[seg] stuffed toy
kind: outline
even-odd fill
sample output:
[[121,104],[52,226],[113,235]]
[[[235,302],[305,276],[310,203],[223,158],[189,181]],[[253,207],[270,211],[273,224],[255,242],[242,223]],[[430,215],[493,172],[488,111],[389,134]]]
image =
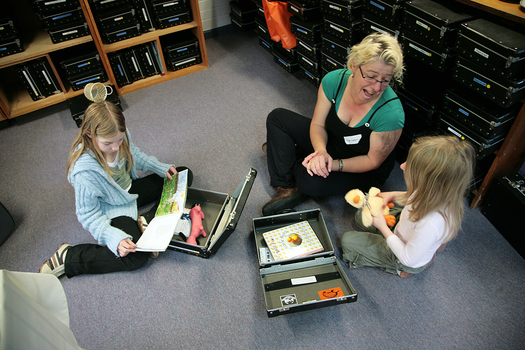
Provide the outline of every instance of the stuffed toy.
[[195,205],[190,211],[189,215],[191,220],[191,231],[190,235],[186,241],[187,243],[197,245],[196,237],[202,236],[207,237],[206,233],[203,227],[202,221],[205,217],[201,209],[200,205]]
[[377,196],[380,192],[379,188],[371,187],[369,191],[366,195],[359,189],[354,189],[348,192],[345,196],[345,200],[351,205],[357,208],[362,208],[362,222],[365,227],[371,227],[373,221],[372,217],[377,217],[382,214],[384,215],[388,226],[393,227],[395,224],[395,218],[393,215],[389,215],[389,209],[395,205],[390,202],[385,206],[382,198]]

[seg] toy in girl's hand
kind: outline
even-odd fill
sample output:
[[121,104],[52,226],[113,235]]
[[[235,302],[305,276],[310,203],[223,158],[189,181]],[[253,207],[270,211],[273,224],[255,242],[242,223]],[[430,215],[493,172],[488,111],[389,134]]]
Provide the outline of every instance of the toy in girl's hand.
[[196,204],[190,211],[189,215],[191,220],[191,231],[190,235],[186,241],[186,243],[197,245],[196,237],[202,236],[207,237],[206,233],[203,227],[202,221],[205,217],[201,209],[200,205]]
[[388,226],[393,227],[395,224],[395,218],[393,215],[389,215],[389,208],[393,208],[394,204],[390,202],[383,208],[384,203],[382,198],[377,196],[380,192],[379,188],[371,187],[367,195],[358,189],[354,189],[348,192],[345,196],[345,200],[351,205],[357,208],[362,208],[362,221],[364,226],[368,227],[372,226],[373,217],[377,217],[382,214],[384,215]]

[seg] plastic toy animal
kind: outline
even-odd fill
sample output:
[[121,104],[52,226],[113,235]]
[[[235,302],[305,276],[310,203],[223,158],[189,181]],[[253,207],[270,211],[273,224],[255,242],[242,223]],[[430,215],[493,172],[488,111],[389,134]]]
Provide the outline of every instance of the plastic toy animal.
[[190,235],[186,241],[186,243],[197,245],[196,239],[200,236],[206,237],[207,235],[203,227],[202,221],[205,217],[200,205],[195,205],[190,211],[189,215],[191,220],[191,231]]

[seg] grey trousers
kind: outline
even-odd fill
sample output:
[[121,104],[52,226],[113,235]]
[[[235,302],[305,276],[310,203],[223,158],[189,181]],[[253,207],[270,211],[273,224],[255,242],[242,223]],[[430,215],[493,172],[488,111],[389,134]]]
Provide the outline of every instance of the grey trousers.
[[[348,267],[356,268],[366,266],[382,268],[385,272],[393,274],[398,274],[398,270],[413,274],[419,273],[425,269],[428,264],[422,267],[416,268],[407,267],[400,263],[398,259],[388,246],[386,240],[382,234],[376,227],[372,226],[367,228],[362,224],[361,215],[361,209],[358,209],[355,215],[355,223],[360,231],[349,231],[343,234],[342,240],[343,260],[348,263]],[[395,216],[397,223],[402,209],[397,207],[390,208],[390,214]]]

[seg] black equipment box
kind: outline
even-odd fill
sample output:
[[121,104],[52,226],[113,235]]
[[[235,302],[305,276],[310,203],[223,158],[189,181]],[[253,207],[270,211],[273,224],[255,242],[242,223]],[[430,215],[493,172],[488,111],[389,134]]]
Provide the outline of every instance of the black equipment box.
[[409,91],[402,87],[398,87],[396,92],[403,106],[405,112],[405,116],[409,115],[413,115],[413,119],[418,120],[428,128],[430,128],[435,125],[437,120],[436,115],[439,109],[439,105],[430,101],[419,94]]
[[286,60],[292,62],[298,62],[298,58],[297,51],[296,47],[290,49],[286,49],[282,46],[282,42],[280,41],[274,43],[273,48],[274,52],[278,52],[282,58],[283,57]]
[[162,29],[182,24],[191,22],[192,20],[191,11],[188,9],[184,9],[177,13],[164,14],[157,17],[158,29]]
[[444,72],[453,67],[455,58],[457,56],[454,50],[448,47],[430,46],[426,45],[425,40],[410,32],[402,29],[399,39],[401,45],[402,45],[404,53],[424,63],[440,72]]
[[6,39],[0,40],[0,57],[2,57],[17,53],[24,51],[20,39],[17,37],[14,37]]
[[488,155],[498,150],[505,138],[505,135],[501,135],[490,139],[484,138],[478,135],[462,125],[452,118],[444,114],[438,113],[439,119],[438,126],[439,130],[448,134],[453,134],[463,140],[468,140],[474,147],[476,151],[476,155],[477,159],[482,159]]
[[494,76],[488,71],[466,59],[458,55],[452,77],[458,82],[464,85],[493,101],[502,107],[506,108],[518,102],[525,97],[525,77],[518,80],[511,80],[512,78],[504,78],[500,76]]
[[160,58],[156,44],[156,42],[150,42],[138,46],[136,49],[138,56],[141,61],[141,67],[142,65],[145,77],[148,77],[159,74],[163,72],[162,65],[160,61]]
[[297,59],[293,60],[286,57],[282,54],[283,53],[278,52],[274,49],[272,54],[275,62],[290,73],[294,73],[298,71],[299,69],[299,65]]
[[400,24],[385,23],[375,16],[364,11],[363,16],[363,24],[362,31],[365,36],[372,33],[376,32],[384,34],[388,34],[393,36],[397,38],[400,32]]
[[[14,24],[13,20],[9,17],[0,17],[0,40],[9,39],[9,38],[18,37],[18,31]],[[4,14],[1,15],[4,16]]]
[[260,16],[256,16],[255,19],[255,24],[258,35],[258,36],[266,41],[270,41],[271,40],[271,36],[268,29],[266,21],[264,18],[260,18]]
[[361,0],[321,0],[321,10],[323,14],[339,18],[345,21],[351,21],[359,19],[362,17],[363,1]]
[[170,60],[175,60],[181,57],[186,57],[189,55],[194,55],[199,53],[199,43],[197,37],[190,31],[182,31],[164,37],[165,42],[163,42],[163,50],[166,57]]
[[179,238],[176,234],[168,246],[168,249],[177,251],[204,258],[208,258],[217,251],[234,231],[239,220],[249,195],[257,174],[256,170],[251,168],[248,172],[232,195],[218,192],[188,187],[186,207],[190,208],[199,203],[205,218],[202,223],[207,236],[197,238],[198,245],[189,244]]
[[309,82],[313,84],[314,86],[319,87],[321,82],[322,76],[322,70],[321,68],[321,73],[317,75],[315,75],[315,73],[310,72],[306,69],[300,66],[300,71],[302,76],[306,78]]
[[132,25],[123,27],[115,28],[110,31],[104,31],[103,33],[105,38],[108,43],[112,43],[116,42],[141,35],[141,31],[139,23]]
[[133,80],[126,63],[122,52],[116,51],[118,52],[114,52],[108,53],[108,57],[115,79],[119,87],[131,84]]
[[41,20],[45,27],[49,28],[61,26],[65,26],[72,23],[81,22],[85,22],[85,18],[81,8],[80,8],[65,11],[60,13],[55,13],[45,16],[40,17]]
[[[453,83],[451,71],[440,72],[434,69],[429,69],[428,65],[410,56],[406,55],[404,60],[406,69],[403,78],[403,86],[406,90],[411,92],[431,104],[439,105],[443,102],[444,93],[451,85]],[[421,89],[422,80],[432,82],[432,89]]]
[[290,17],[291,28],[291,32],[296,35],[297,39],[298,39],[310,45],[315,45],[321,42],[321,34],[324,24],[324,20],[310,21],[303,21],[296,16]]
[[37,101],[46,97],[44,91],[44,89],[37,77],[35,72],[32,66],[28,64],[20,64],[16,69],[21,81],[29,94],[33,101]]
[[363,10],[371,14],[380,19],[381,23],[388,25],[397,25],[401,22],[403,15],[403,3],[394,3],[384,0],[364,0]]
[[141,31],[144,33],[155,30],[154,16],[152,6],[149,0],[133,0],[133,4],[136,11],[136,16],[139,22],[141,27]]
[[302,41],[303,40],[297,40],[297,52],[305,57],[306,57],[313,61],[319,62],[321,57],[322,47],[322,45],[320,44],[311,45]]
[[[357,301],[357,294],[345,273],[336,255],[322,214],[319,209],[292,213],[258,218],[253,219],[253,231],[258,257],[259,271],[268,317],[273,317],[285,314]],[[297,258],[274,261],[263,236],[264,233],[307,220],[323,247],[324,251]]]
[[321,8],[319,3],[313,6],[308,4],[303,1],[295,0],[287,0],[287,6],[288,12],[295,16],[298,16],[301,20],[308,21],[316,20],[321,19],[322,15],[321,12]]
[[250,1],[240,2],[230,1],[230,13],[231,21],[238,27],[243,30],[250,30],[256,27],[255,20],[258,11],[256,5]]
[[322,68],[327,72],[325,73],[338,69],[342,69],[347,68],[346,60],[343,62],[338,61],[338,59],[333,57],[329,55],[329,53],[322,52],[321,60],[321,64]]
[[90,5],[96,12],[101,13],[105,11],[110,9],[121,8],[128,5],[129,4],[129,0],[89,0],[90,4]]
[[132,6],[128,5],[114,10],[105,12],[101,14],[97,15],[97,20],[101,28],[101,31],[111,31],[115,28],[119,28],[125,26],[129,26],[139,23],[135,14],[135,10]]
[[175,71],[195,65],[202,63],[202,58],[199,51],[199,53],[192,55],[184,57],[181,57],[175,60],[170,60],[166,62],[166,63],[168,67],[171,71]]
[[403,19],[402,27],[407,29],[426,40],[432,44],[447,47],[453,46],[456,39],[459,26],[464,22],[474,19],[471,14],[464,12],[463,6],[450,3],[445,4],[430,0],[412,0],[405,3],[405,13]]
[[341,40],[333,36],[328,33],[324,32],[322,39],[322,52],[329,56],[334,58],[338,62],[342,62],[347,63],[348,55],[352,46],[350,42]]
[[151,1],[153,12],[156,16],[159,16],[165,14],[173,13],[182,12],[188,8],[186,0],[153,0]]
[[54,94],[61,93],[62,91],[56,76],[53,71],[49,63],[46,58],[40,58],[32,61],[32,66],[37,78],[40,82],[43,88],[43,91],[46,97],[50,96]]
[[525,212],[525,178],[517,173],[511,175],[500,177],[495,181],[482,206],[481,210],[484,215],[523,258],[525,258],[525,242],[522,236],[522,232],[519,227],[518,222]]
[[[82,94],[74,97],[67,100],[70,112],[72,117],[76,124],[80,129],[82,122],[85,111],[92,102],[90,101]],[[116,90],[112,86],[112,92],[106,97],[106,101],[111,102],[117,106],[122,110],[123,108],[117,93]]]
[[123,51],[123,56],[129,71],[131,75],[132,80],[135,81],[142,79],[146,77],[144,68],[142,62],[138,56],[137,48],[135,47]]
[[78,56],[71,59],[64,60],[60,62],[61,67],[66,71],[67,76],[75,76],[87,72],[101,69],[102,67],[100,56],[97,52],[93,52]]
[[495,74],[508,78],[512,76],[516,76],[525,77],[525,33],[520,33],[514,30],[484,19],[478,19],[470,22],[463,23],[459,29],[458,39],[456,42],[456,49],[460,55],[467,58]]
[[47,31],[50,36],[53,43],[58,43],[80,37],[86,36],[90,34],[87,23],[84,21],[75,23],[71,23],[65,26],[54,27],[52,28],[48,28]]
[[362,20],[349,22],[348,21],[344,21],[336,17],[332,17],[327,15],[324,18],[324,30],[323,34],[329,34],[345,42],[352,44],[357,41],[357,34],[360,34],[362,27]]
[[98,83],[96,82],[103,83],[108,80],[105,70],[103,68],[93,72],[83,73],[78,76],[73,76],[68,79],[70,83],[73,90],[76,91],[82,89],[89,83]]
[[260,36],[259,37],[259,45],[261,46],[270,53],[274,54],[273,53],[273,47],[275,43],[271,39],[269,40]]
[[490,101],[481,99],[473,92],[463,89],[451,88],[446,91],[443,106],[443,110],[447,115],[451,116],[467,127],[485,138],[493,138],[500,135],[506,134],[510,128],[519,111],[520,105],[516,104],[508,108],[502,108]]
[[302,55],[298,55],[299,66],[309,72],[313,75],[317,77],[319,77],[322,71],[321,70],[321,64],[317,62],[313,61]]
[[32,0],[32,5],[36,12],[41,15],[47,15],[55,13],[59,13],[75,9],[79,7],[79,0],[61,0],[57,1],[41,0]]

